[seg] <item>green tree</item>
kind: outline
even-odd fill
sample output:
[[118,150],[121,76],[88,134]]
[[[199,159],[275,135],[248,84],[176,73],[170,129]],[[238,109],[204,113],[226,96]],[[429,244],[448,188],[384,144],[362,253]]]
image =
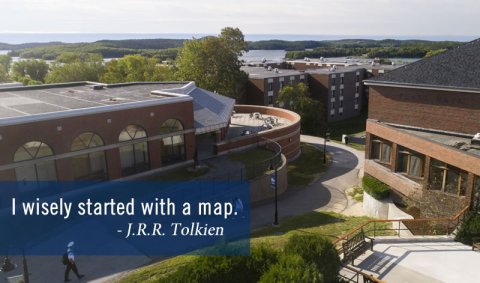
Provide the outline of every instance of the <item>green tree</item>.
[[439,49],[435,50],[429,50],[424,57],[425,58],[427,58],[438,55],[445,52],[446,51],[448,50],[446,49]]
[[172,67],[158,64],[157,60],[153,58],[149,58],[139,55],[129,55],[117,60],[113,60],[106,64],[104,73],[101,77],[101,81],[107,83],[133,82],[136,81],[161,81],[174,80],[174,75]]
[[221,34],[217,37],[208,37],[186,41],[183,48],[180,52],[177,59],[178,77],[182,80],[192,80],[196,82],[198,86],[233,98],[239,98],[243,95],[248,77],[246,73],[240,70],[242,63],[239,57],[246,49],[246,45],[243,34],[238,28],[233,28],[227,27],[222,30]]
[[300,83],[292,86],[289,85],[282,88],[277,99],[277,103],[283,107],[291,110],[299,114],[302,118],[301,123],[303,133],[314,134],[319,134],[325,126],[325,120],[323,106],[320,101],[312,98],[308,87],[305,83]]
[[17,81],[23,82],[25,84],[34,84],[41,83],[45,82],[45,78],[49,71],[49,67],[47,63],[43,60],[38,60],[31,59],[27,60],[14,62],[11,68],[12,74],[13,79]]
[[99,81],[104,69],[103,62],[103,58],[97,54],[80,54],[68,53],[59,55],[56,60],[52,65],[50,72],[45,79],[47,83],[56,83],[80,81]]
[[0,55],[0,67],[7,73],[9,72],[11,63],[12,60],[10,56],[6,55]]

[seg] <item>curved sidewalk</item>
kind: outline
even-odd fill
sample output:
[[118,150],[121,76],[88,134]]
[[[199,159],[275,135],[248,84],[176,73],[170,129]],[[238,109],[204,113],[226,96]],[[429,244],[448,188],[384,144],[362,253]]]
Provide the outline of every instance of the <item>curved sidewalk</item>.
[[[278,201],[279,218],[281,224],[281,219],[288,217],[302,214],[313,211],[331,211],[346,214],[357,214],[357,211],[352,211],[351,204],[347,196],[345,191],[350,188],[359,184],[359,172],[363,170],[364,158],[364,152],[356,150],[345,145],[333,142],[327,142],[327,152],[332,155],[332,161],[327,171],[305,188],[297,191],[290,190],[280,197]],[[270,201],[272,202],[252,207],[251,214],[252,229],[256,229],[265,226],[269,225],[273,222],[274,210],[274,200]],[[301,135],[301,141],[323,149],[323,138],[311,136]]]

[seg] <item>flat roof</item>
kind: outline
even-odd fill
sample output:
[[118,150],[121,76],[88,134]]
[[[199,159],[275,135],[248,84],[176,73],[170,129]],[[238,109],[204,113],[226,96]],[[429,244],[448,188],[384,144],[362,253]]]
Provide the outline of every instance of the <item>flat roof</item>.
[[387,124],[396,128],[400,130],[419,137],[427,140],[447,146],[452,147],[477,156],[480,157],[480,146],[476,145],[471,145],[471,141],[474,135],[469,135],[460,133],[448,132],[440,131],[432,129],[423,129],[406,126],[387,123]]
[[108,85],[88,82],[79,82],[77,83],[57,84],[36,86],[18,87],[0,89],[0,120],[8,118],[19,117],[81,109],[119,105],[129,103],[164,100],[169,97],[151,93],[154,91],[164,91],[170,89],[185,87],[188,83],[129,83]]
[[240,68],[249,75],[250,78],[259,78],[263,79],[265,78],[280,77],[296,75],[301,75],[305,73],[303,72],[298,70],[286,69],[278,69],[278,73],[274,71],[275,67],[270,71],[267,69],[269,68],[259,67],[244,66]]
[[344,66],[346,67],[341,66],[337,66],[335,70],[332,70],[331,67],[322,68],[312,69],[307,69],[306,72],[309,73],[316,74],[314,73],[321,74],[335,74],[348,72],[352,72],[364,69],[366,69],[366,67],[362,66]]

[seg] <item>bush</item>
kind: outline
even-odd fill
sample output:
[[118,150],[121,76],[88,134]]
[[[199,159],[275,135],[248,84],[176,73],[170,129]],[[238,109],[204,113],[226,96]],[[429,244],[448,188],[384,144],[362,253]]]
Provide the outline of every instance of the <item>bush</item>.
[[363,187],[364,191],[368,193],[369,195],[378,200],[381,200],[387,198],[390,194],[390,187],[377,179],[373,177],[367,175],[363,177],[362,182]]
[[173,274],[165,278],[165,282],[210,282],[214,283],[229,282],[257,282],[260,278],[273,264],[277,263],[278,252],[270,248],[261,246],[253,248],[249,257],[243,256],[202,256],[190,263],[180,268]]
[[336,282],[339,271],[341,267],[340,259],[337,251],[329,239],[316,235],[293,235],[289,240],[285,246],[284,251],[291,254],[299,254],[307,264],[314,264],[322,275],[325,282]]
[[266,273],[261,277],[259,281],[260,283],[281,282],[292,282],[307,283],[324,282],[322,274],[320,273],[315,264],[312,263],[308,264],[301,256],[293,254],[283,254],[279,259],[278,263],[272,265]]
[[473,212],[466,216],[466,217],[464,221],[459,228],[458,232],[456,235],[455,240],[467,245],[471,245],[473,241],[473,238],[478,237],[480,237],[480,214],[474,213]]

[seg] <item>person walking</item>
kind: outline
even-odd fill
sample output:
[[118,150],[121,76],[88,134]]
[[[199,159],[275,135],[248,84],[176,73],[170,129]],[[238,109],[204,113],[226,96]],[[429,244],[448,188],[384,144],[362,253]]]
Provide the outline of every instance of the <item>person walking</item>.
[[66,266],[64,278],[64,282],[68,282],[70,281],[69,276],[70,271],[73,270],[73,271],[78,278],[79,279],[83,278],[85,276],[81,274],[79,274],[78,269],[75,262],[75,257],[73,249],[74,245],[74,243],[72,240],[67,246],[67,252],[68,253],[64,254],[63,262]]

